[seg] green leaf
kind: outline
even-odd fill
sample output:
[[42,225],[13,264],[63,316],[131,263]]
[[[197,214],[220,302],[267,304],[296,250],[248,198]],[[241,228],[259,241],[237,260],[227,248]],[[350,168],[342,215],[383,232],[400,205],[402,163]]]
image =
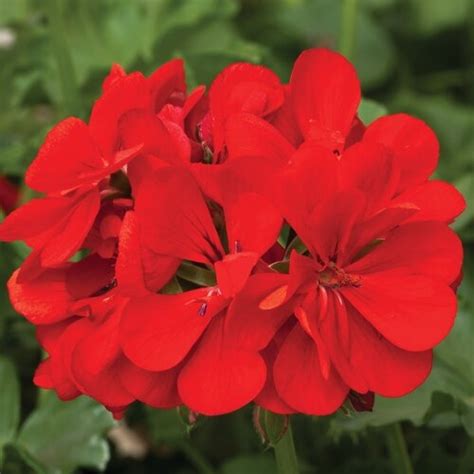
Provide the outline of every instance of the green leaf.
[[48,474],[70,473],[80,466],[100,469],[104,469],[109,459],[110,454],[108,444],[102,436],[114,423],[110,414],[95,402],[85,397],[81,397],[73,401],[61,402],[54,393],[48,392],[40,405],[28,418],[22,426],[17,442],[31,455],[40,461],[47,469]]
[[[454,327],[449,335],[436,349],[434,367],[430,382],[434,389],[451,395],[455,401],[455,410],[468,433],[474,437],[474,353],[472,343],[474,339],[474,313],[472,304],[468,304],[467,299],[461,303]],[[461,293],[465,291],[464,284]],[[473,294],[470,292],[465,296]]]
[[18,427],[20,416],[20,389],[19,382],[15,367],[9,359],[0,355],[0,445],[0,450],[6,444],[14,439]]
[[395,422],[407,420],[418,426],[422,424],[431,404],[432,389],[426,384],[404,397],[398,398],[388,398],[376,396],[374,407],[372,412],[356,412],[348,416],[338,412],[331,421],[331,429],[336,436],[344,431],[355,432],[370,426],[377,427],[388,425]]
[[[295,2],[286,2],[286,7],[279,8],[277,12],[277,19],[283,29],[289,30],[293,36],[301,39],[306,48],[319,44],[323,44],[335,49],[340,33],[341,3],[330,0],[306,0]],[[395,64],[395,52],[391,40],[386,31],[372,17],[370,12],[362,4],[358,11],[356,26],[355,51],[353,60],[364,87],[371,87],[377,85],[389,75]]]
[[35,459],[31,455],[18,445],[10,444],[4,447],[3,473],[8,474],[47,474],[47,470]]
[[271,455],[243,455],[232,459],[223,464],[221,471],[222,474],[274,474],[276,471],[276,467],[275,462]]
[[378,118],[388,113],[385,106],[371,99],[363,98],[361,102],[359,107],[358,112],[359,117],[366,126]]
[[411,0],[411,5],[417,29],[423,34],[433,34],[440,30],[454,26],[461,23],[464,23],[469,16],[469,9],[473,7],[471,0],[451,0],[448,2],[445,0]]
[[176,409],[164,410],[158,410],[147,408],[147,418],[151,435],[153,439],[154,443],[166,442],[171,443],[179,442],[185,438],[187,432],[186,427],[181,418],[180,415]]
[[474,172],[468,173],[460,177],[455,183],[456,188],[462,193],[466,201],[466,209],[457,220],[453,223],[452,228],[457,232],[462,232],[470,224],[474,223]]
[[180,266],[177,271],[177,276],[182,279],[199,285],[206,286],[214,286],[216,283],[216,278],[214,272],[201,267],[199,267],[189,262],[184,261]]
[[18,21],[25,20],[28,12],[28,0],[18,0],[12,1],[4,0],[0,2],[0,25],[4,25]]

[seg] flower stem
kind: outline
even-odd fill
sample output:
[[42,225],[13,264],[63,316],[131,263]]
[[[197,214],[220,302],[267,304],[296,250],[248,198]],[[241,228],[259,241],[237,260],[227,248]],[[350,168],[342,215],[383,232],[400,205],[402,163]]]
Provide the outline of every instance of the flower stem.
[[291,424],[288,424],[288,428],[285,434],[274,447],[275,453],[275,457],[277,466],[277,470],[279,474],[298,474],[298,465],[292,433]]
[[390,455],[393,471],[396,474],[412,474],[414,473],[402,430],[399,422],[391,425],[386,428],[386,433],[387,443]]
[[355,43],[355,37],[357,17],[357,0],[342,0],[341,22],[340,26],[339,47],[339,51],[348,59],[352,59]]
[[58,69],[62,95],[63,96],[62,105],[64,115],[70,114],[81,115],[81,106],[76,77],[72,60],[67,43],[67,37],[62,18],[63,3],[59,0],[46,0],[52,51],[55,57]]
[[189,441],[184,440],[178,443],[178,447],[194,467],[199,474],[215,474],[214,469],[202,455]]

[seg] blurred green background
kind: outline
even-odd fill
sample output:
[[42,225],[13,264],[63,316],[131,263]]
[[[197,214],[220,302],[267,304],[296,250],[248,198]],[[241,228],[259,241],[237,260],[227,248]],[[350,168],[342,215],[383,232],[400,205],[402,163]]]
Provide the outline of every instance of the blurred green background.
[[[0,0],[0,174],[20,189],[21,203],[32,197],[22,184],[22,175],[51,125],[68,114],[86,118],[104,76],[113,62],[148,73],[164,61],[177,56],[185,58],[189,86],[210,82],[220,69],[234,60],[268,64],[286,81],[295,58],[305,48],[321,44],[338,49],[343,33],[362,82],[365,101],[363,116],[367,121],[387,111],[405,111],[426,120],[436,131],[441,143],[441,158],[438,176],[454,183],[466,196],[469,208],[454,226],[464,240],[466,257],[457,324],[448,338],[437,348],[434,371],[425,385],[404,399],[377,399],[374,412],[321,418],[297,417],[292,421],[302,473],[401,473],[409,471],[392,455],[402,432],[416,473],[468,473],[474,470],[474,129],[474,0],[134,0]],[[253,428],[249,408],[228,416],[202,420],[190,435],[176,411],[159,412],[135,405],[127,416],[127,426],[115,426],[108,413],[85,397],[64,405],[51,394],[37,391],[30,380],[41,355],[31,327],[11,309],[3,283],[25,255],[25,248],[18,244],[0,244],[0,460],[5,474],[96,472],[131,473],[271,474],[276,471],[271,451],[265,450]],[[344,24],[342,10],[357,6],[355,21]],[[353,39],[346,31],[355,28]]]

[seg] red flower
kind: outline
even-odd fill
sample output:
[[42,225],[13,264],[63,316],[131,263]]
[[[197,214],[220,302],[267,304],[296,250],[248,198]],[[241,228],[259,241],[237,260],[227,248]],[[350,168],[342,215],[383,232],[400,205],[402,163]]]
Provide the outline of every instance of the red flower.
[[[240,351],[233,343],[232,336],[225,331],[226,312],[234,297],[244,285],[259,259],[276,240],[281,224],[281,219],[272,220],[271,204],[256,194],[228,195],[224,211],[226,222],[229,251],[225,251],[201,193],[191,174],[182,168],[164,167],[152,174],[143,177],[136,199],[136,217],[141,225],[141,243],[155,254],[166,254],[211,266],[216,271],[217,285],[188,291],[175,295],[151,295],[138,299],[132,299],[126,308],[122,324],[121,344],[126,355],[137,366],[149,371],[175,371],[179,395],[185,404],[198,413],[217,414],[234,410],[251,401],[261,389],[265,380],[265,368],[260,355]],[[146,217],[151,215],[162,224],[157,226]]]
[[[456,312],[456,298],[450,286],[459,273],[462,259],[462,249],[459,239],[444,223],[430,221],[405,223],[409,217],[416,214],[417,208],[410,202],[394,204],[388,198],[400,185],[397,179],[388,179],[382,171],[391,165],[381,152],[370,162],[361,152],[357,158],[364,163],[359,174],[319,146],[306,146],[294,157],[292,165],[282,171],[275,196],[285,217],[301,238],[310,252],[306,256],[292,252],[289,275],[258,275],[250,277],[246,287],[234,302],[234,311],[229,317],[229,330],[233,333],[234,341],[252,350],[263,350],[281,321],[281,306],[287,306],[286,317],[294,313],[295,324],[282,344],[274,363],[273,378],[278,396],[294,410],[312,414],[328,414],[340,407],[350,388],[362,394],[370,391],[387,396],[400,396],[416,388],[427,376],[431,368],[431,349],[449,332]],[[269,292],[262,286],[262,276],[280,281],[276,290]],[[260,321],[251,340],[246,335],[249,322],[258,316]]]
[[19,196],[19,188],[9,181],[6,177],[0,176],[0,208],[4,213],[8,213],[12,211],[16,206]]
[[[34,249],[36,257],[43,267],[54,267],[69,259],[82,245],[98,214],[101,200],[110,198],[117,190],[110,177],[121,169],[140,152],[144,153],[144,141],[129,146],[120,136],[120,127],[127,112],[144,114],[159,111],[169,101],[183,102],[185,98],[184,72],[182,62],[175,60],[158,69],[147,79],[140,73],[125,74],[121,68],[115,66],[104,83],[104,94],[95,102],[88,125],[74,116],[63,120],[50,131],[36,158],[27,170],[25,180],[29,187],[39,192],[45,193],[47,197],[34,200],[10,214],[0,226],[0,238],[7,241],[24,240]],[[173,146],[167,133],[155,139],[160,140],[160,149],[167,150]]]
[[27,172],[26,184],[45,195],[13,211],[0,226],[2,240],[23,239],[33,250],[7,284],[14,308],[36,326],[38,339],[48,356],[36,371],[35,384],[55,390],[65,401],[83,393],[96,399],[119,417],[135,399],[160,409],[184,404],[195,412],[212,415],[233,411],[252,401],[276,413],[330,414],[348,398],[356,409],[371,409],[374,395],[400,396],[416,388],[430,373],[433,347],[450,331],[457,310],[453,289],[459,283],[462,249],[459,240],[447,225],[461,213],[466,203],[454,186],[430,178],[437,164],[439,149],[436,137],[425,123],[403,114],[389,115],[364,126],[357,115],[361,89],[353,66],[340,55],[320,48],[304,52],[296,61],[288,86],[267,68],[241,63],[229,66],[214,81],[207,96],[202,85],[187,95],[182,60],[173,60],[159,68],[148,78],[137,72],[128,74],[116,64],[103,83],[103,95],[95,102],[88,124],[72,116],[53,128]]

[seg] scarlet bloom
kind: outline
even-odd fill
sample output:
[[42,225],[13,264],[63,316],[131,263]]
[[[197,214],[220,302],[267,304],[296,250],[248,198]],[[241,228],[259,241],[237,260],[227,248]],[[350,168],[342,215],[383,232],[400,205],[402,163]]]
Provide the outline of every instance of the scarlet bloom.
[[[180,398],[191,410],[210,415],[214,415],[234,410],[251,401],[261,389],[265,381],[265,366],[259,355],[240,350],[233,342],[232,335],[225,330],[227,311],[252,272],[258,271],[259,259],[275,241],[281,226],[281,219],[275,216],[271,204],[263,197],[250,193],[239,194],[227,193],[223,210],[226,226],[227,248],[222,244],[204,199],[191,173],[183,168],[163,167],[153,173],[143,177],[135,201],[135,216],[141,224],[141,243],[153,253],[170,255],[209,266],[215,271],[216,283],[207,287],[194,289],[173,295],[150,294],[141,298],[132,298],[126,307],[121,325],[121,344],[126,356],[138,367],[175,380]],[[154,215],[161,224],[157,226],[145,217]]]
[[[273,362],[273,379],[277,395],[294,410],[310,414],[327,414],[337,410],[351,389],[362,394],[370,391],[386,396],[401,396],[416,388],[429,374],[431,367],[431,349],[445,337],[453,323],[456,312],[456,297],[450,285],[458,276],[462,260],[462,247],[458,238],[443,222],[416,220],[419,209],[413,202],[394,202],[383,168],[397,164],[380,150],[370,163],[363,147],[353,148],[354,160],[365,160],[364,173],[356,174],[348,157],[340,159],[317,144],[311,144],[301,149],[280,175],[276,183],[275,198],[286,219],[308,249],[302,254],[292,251],[288,275],[253,275],[234,303],[234,312],[229,318],[229,329],[242,346],[259,351],[267,345],[278,318],[281,324],[289,318],[290,329]],[[263,329],[249,339],[246,335],[248,324],[258,318]],[[272,278],[280,282],[276,290],[268,292],[265,287]],[[282,318],[281,306],[289,308]],[[400,186],[396,178],[392,190]]]
[[372,410],[374,395],[401,396],[420,386],[431,370],[432,350],[449,332],[457,312],[454,289],[461,279],[462,246],[448,225],[465,209],[464,199],[452,185],[430,178],[438,163],[439,144],[434,133],[424,122],[404,114],[389,115],[364,125],[357,115],[362,93],[355,69],[343,56],[322,48],[304,51],[294,64],[289,84],[283,84],[271,70],[242,62],[225,68],[214,80],[207,95],[203,85],[187,93],[182,60],[172,60],[148,77],[113,66],[87,123],[71,116],[52,129],[26,174],[26,184],[45,195],[13,211],[0,226],[1,240],[23,239],[33,251],[8,282],[12,306],[37,328],[37,338],[47,355],[35,374],[36,385],[55,390],[64,401],[86,393],[120,417],[135,399],[159,409],[185,405],[195,412],[210,415],[226,414],[252,402],[276,413],[331,414],[348,398],[357,410]]

